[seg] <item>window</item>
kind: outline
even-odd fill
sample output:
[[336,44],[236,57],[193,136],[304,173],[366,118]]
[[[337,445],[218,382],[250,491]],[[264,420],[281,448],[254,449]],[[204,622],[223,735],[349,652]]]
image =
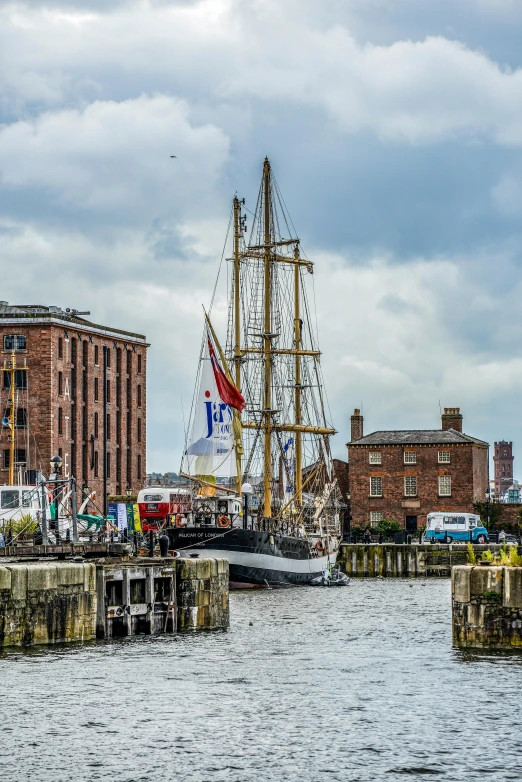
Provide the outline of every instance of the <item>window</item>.
[[140,444],[141,442],[141,418],[138,418],[137,421],[137,440]]
[[106,414],[106,435],[107,439],[111,439],[111,418],[110,414]]
[[371,512],[370,513],[370,527],[374,527],[378,526],[379,522],[384,518],[384,513],[379,511],[373,511]]
[[[15,449],[15,465],[19,465],[24,466],[26,463],[26,453],[25,449]],[[9,469],[10,463],[10,450],[6,449],[3,453],[3,469]]]
[[26,351],[26,335],[4,335],[4,351],[10,351],[8,352],[19,351]]
[[131,374],[131,367],[132,355],[130,350],[127,351],[126,362],[126,368],[127,374]]
[[63,434],[63,411],[62,407],[58,407],[58,434],[61,435]]
[[58,358],[61,359],[63,358],[63,339],[64,338],[60,337],[58,339]]
[[138,454],[137,459],[137,476],[138,480],[141,480],[141,456],[142,455]]
[[110,402],[111,396],[111,384],[109,379],[107,379],[106,384],[106,398],[108,403]]
[[439,496],[451,496],[451,476],[439,476],[438,480]]
[[110,453],[106,453],[106,474],[107,478],[111,477],[111,457]]
[[439,451],[438,454],[438,462],[441,463],[450,463],[450,451]]
[[412,451],[404,451],[404,464],[416,464],[416,452]]
[[417,477],[404,477],[404,496],[417,496]]
[[[27,427],[27,412],[26,408],[18,407],[15,412],[15,428],[19,429]],[[11,408],[7,407],[4,414],[6,418],[10,419],[11,412]]]
[[378,497],[382,496],[382,477],[370,477],[370,496]]
[[138,385],[137,388],[137,406],[140,407],[141,407],[141,401],[142,403],[141,394],[141,385]]
[[94,412],[94,434],[95,438],[98,438],[99,434],[99,423],[98,412]]
[[1,492],[1,499],[0,504],[2,509],[18,508],[20,503],[19,496],[19,492],[16,488],[15,490],[6,490]]
[[369,455],[369,463],[372,464],[378,464],[380,465],[382,463],[381,454],[380,452],[370,452]]
[[82,344],[82,358],[83,366],[87,368],[88,362],[88,342],[85,340]]
[[33,499],[38,500],[38,494],[36,490],[22,490],[22,507],[28,508],[32,507],[33,503]]
[[98,451],[94,451],[94,477],[98,477],[99,472],[98,461]]
[[63,395],[63,372],[59,371],[58,374],[58,395],[61,396]]
[[143,501],[146,502],[162,502],[163,500],[163,495],[161,494],[148,494],[144,496]]
[[137,373],[140,374],[141,374],[142,370],[142,358],[141,354],[138,354],[137,357]]
[[100,346],[96,345],[94,347],[94,361],[95,365],[99,365],[99,347]]
[[[27,372],[23,369],[15,369],[15,388],[20,389],[27,389]],[[10,371],[4,371],[3,376],[3,389],[10,389]]]
[[94,401],[99,401],[99,380],[96,376],[94,379]]
[[106,367],[109,368],[110,368],[111,364],[111,353],[109,348],[105,348],[106,360]]

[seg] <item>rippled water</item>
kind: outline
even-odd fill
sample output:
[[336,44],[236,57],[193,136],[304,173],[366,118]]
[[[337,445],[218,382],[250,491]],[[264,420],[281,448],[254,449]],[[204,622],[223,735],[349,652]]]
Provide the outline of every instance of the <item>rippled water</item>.
[[1,694],[1,742],[0,777],[3,781],[74,780],[224,780],[235,782],[294,780],[407,780],[431,777],[450,780],[519,780],[522,656],[460,654],[451,648],[450,581],[406,581],[360,580],[343,589],[304,588],[231,594],[231,627],[228,633],[137,639],[8,653],[0,656]]

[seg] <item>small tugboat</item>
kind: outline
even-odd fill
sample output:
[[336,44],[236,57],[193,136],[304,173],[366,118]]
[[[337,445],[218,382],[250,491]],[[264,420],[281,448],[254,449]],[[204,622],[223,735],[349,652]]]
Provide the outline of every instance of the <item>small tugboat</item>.
[[340,540],[339,493],[330,448],[330,438],[336,432],[327,420],[316,328],[312,321],[305,283],[313,272],[313,265],[303,254],[267,158],[265,162],[249,242],[245,243],[246,221],[239,198],[234,197],[232,213],[233,236],[226,348],[222,348],[208,314],[205,319],[196,389],[189,424],[189,438],[183,455],[181,473],[194,487],[190,511],[175,515],[168,531],[170,546],[185,556],[226,557],[229,561],[231,586],[282,586],[310,584],[335,564]]

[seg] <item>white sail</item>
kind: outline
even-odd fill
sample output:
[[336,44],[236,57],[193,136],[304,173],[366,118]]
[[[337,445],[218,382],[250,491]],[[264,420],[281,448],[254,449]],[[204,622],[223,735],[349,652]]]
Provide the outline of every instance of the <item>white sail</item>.
[[192,475],[215,477],[236,477],[236,462],[234,454],[233,411],[231,407],[222,401],[219,395],[208,351],[208,346],[205,342],[200,379],[200,384],[196,398],[192,429],[188,446],[185,455],[186,471]]

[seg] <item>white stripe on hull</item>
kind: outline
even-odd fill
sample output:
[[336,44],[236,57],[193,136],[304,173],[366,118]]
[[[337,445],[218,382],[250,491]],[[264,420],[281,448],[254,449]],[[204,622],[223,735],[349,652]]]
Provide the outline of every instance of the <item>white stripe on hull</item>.
[[317,574],[323,572],[327,567],[329,562],[335,565],[337,551],[325,556],[308,559],[294,559],[259,553],[203,548],[187,548],[180,551],[183,557],[197,554],[203,558],[225,558],[233,565],[277,571],[282,571],[299,574]]

